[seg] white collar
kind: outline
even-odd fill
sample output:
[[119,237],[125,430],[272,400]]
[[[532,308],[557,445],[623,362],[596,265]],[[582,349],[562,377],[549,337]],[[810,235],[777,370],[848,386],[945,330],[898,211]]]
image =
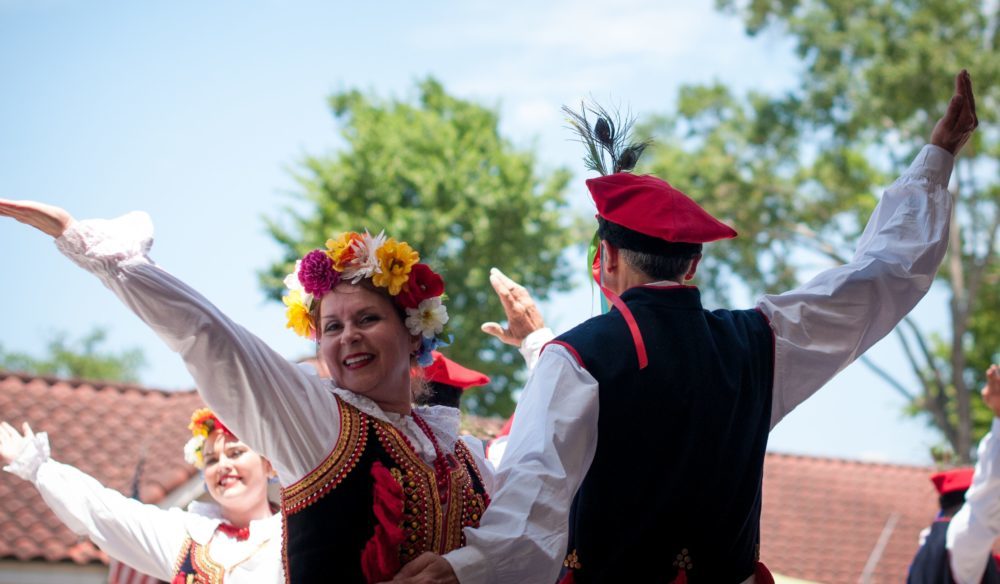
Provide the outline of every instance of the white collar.
[[[206,545],[212,537],[218,526],[223,520],[220,506],[213,502],[196,501],[191,502],[187,508],[187,530],[192,539],[201,545]],[[281,513],[276,513],[268,517],[249,521],[250,534],[247,541],[256,542],[273,537],[281,532]]]

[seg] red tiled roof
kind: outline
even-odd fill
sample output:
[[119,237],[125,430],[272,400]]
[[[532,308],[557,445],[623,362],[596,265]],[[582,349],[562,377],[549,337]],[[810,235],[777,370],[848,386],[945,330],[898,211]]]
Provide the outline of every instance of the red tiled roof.
[[[78,467],[104,484],[130,495],[134,473],[141,454],[146,453],[140,484],[140,499],[155,504],[197,472],[183,460],[182,447],[190,436],[187,426],[191,412],[204,404],[194,391],[168,392],[122,384],[65,380],[0,371],[0,417],[19,429],[22,422],[27,421],[35,432],[48,431],[53,459]],[[79,538],[61,523],[48,508],[32,485],[9,473],[0,472],[0,559],[70,561],[82,564],[108,560],[87,538]]]
[[931,524],[938,510],[936,493],[929,479],[933,468],[860,462],[769,453],[765,463],[761,536],[761,560],[774,572],[797,578],[832,584],[857,582],[884,532],[886,538],[883,550],[871,574],[873,582],[904,582],[910,562],[917,550],[920,531]]

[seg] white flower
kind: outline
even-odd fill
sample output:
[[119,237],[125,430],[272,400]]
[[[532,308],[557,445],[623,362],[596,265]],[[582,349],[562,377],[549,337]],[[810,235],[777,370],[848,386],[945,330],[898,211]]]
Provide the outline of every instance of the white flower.
[[377,252],[387,240],[383,230],[377,236],[373,236],[366,230],[359,241],[355,241],[351,244],[355,254],[355,259],[351,261],[342,274],[342,278],[356,284],[362,279],[371,277],[377,273],[381,273]]
[[301,260],[297,260],[293,272],[286,276],[283,281],[285,287],[290,291],[299,291],[304,293],[304,289],[299,279],[299,273],[301,264]]
[[203,467],[203,462],[201,452],[204,442],[204,437],[196,436],[188,440],[184,447],[184,457],[187,462],[192,465],[199,468]]
[[407,317],[405,323],[410,333],[415,335],[420,334],[427,338],[432,338],[443,331],[443,327],[449,319],[446,308],[442,303],[440,296],[423,300],[416,309],[406,308]]

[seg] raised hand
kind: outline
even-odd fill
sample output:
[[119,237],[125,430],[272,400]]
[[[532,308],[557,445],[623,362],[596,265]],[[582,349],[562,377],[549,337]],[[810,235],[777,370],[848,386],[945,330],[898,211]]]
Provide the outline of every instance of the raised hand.
[[982,398],[984,402],[993,412],[995,417],[1000,417],[1000,366],[993,364],[988,369],[986,373],[987,377],[987,382],[981,391]]
[[20,222],[33,227],[55,238],[59,238],[72,222],[74,218],[62,208],[34,201],[24,200],[17,201],[4,199],[0,199],[0,216],[10,217]]
[[971,77],[967,71],[963,69],[955,78],[955,93],[949,103],[946,113],[936,124],[931,135],[931,144],[938,146],[956,156],[978,126],[978,120],[975,109],[975,101],[972,89]]
[[503,306],[508,323],[506,328],[495,322],[484,323],[481,327],[482,331],[498,338],[504,343],[519,347],[529,334],[545,326],[542,316],[534,300],[526,289],[509,278],[496,268],[490,268],[490,282],[497,294]]
[[6,422],[0,422],[0,462],[6,465],[14,461],[20,454],[29,441],[33,439],[34,434],[27,422],[23,422],[23,437],[16,429]]

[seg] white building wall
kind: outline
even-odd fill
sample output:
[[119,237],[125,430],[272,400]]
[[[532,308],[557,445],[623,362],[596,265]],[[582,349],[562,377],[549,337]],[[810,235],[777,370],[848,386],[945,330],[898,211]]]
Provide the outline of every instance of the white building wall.
[[95,564],[81,565],[69,563],[27,562],[12,560],[2,560],[0,564],[0,584],[106,584],[108,577],[108,567],[102,564]]

